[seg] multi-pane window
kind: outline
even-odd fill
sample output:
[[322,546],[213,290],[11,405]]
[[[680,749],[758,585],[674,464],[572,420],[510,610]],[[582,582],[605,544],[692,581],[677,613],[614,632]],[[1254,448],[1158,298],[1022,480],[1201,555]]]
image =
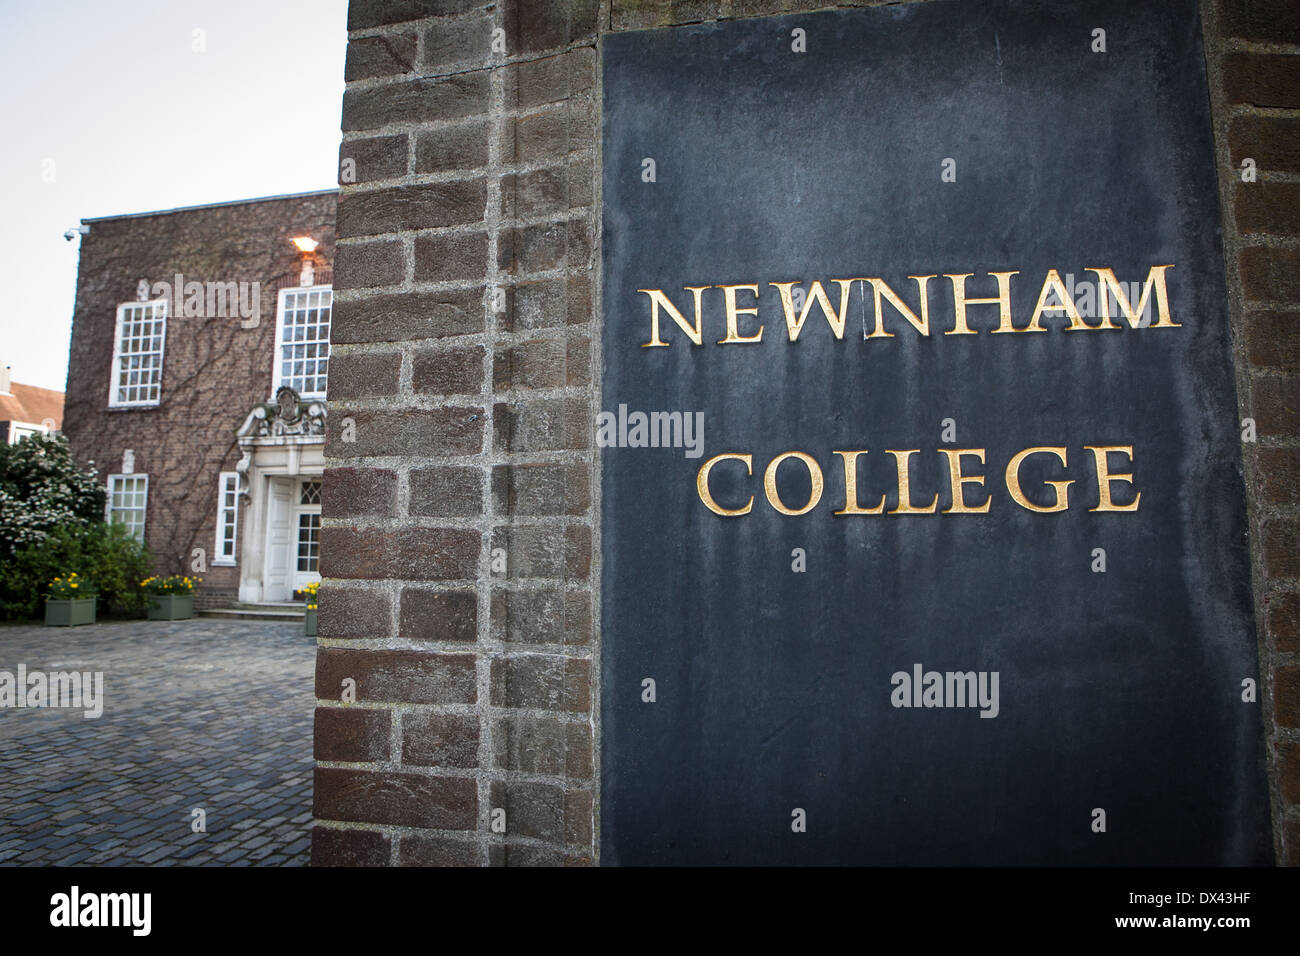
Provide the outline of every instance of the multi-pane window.
[[166,328],[167,300],[122,304],[118,309],[109,403],[112,407],[146,406],[159,404]]
[[[321,515],[317,512],[302,512],[298,517],[297,556],[297,571],[315,573],[318,567]],[[319,505],[321,482],[317,480],[301,482],[300,493],[300,505]]]
[[299,519],[297,557],[297,571],[316,573],[318,566],[320,523],[321,519],[319,513],[301,513]]
[[108,493],[106,507],[106,520],[123,523],[137,539],[143,540],[145,523],[147,495],[147,475],[135,474],[131,475],[109,475]]
[[277,328],[277,349],[273,392],[284,386],[293,387],[302,397],[323,398],[326,392],[332,295],[330,287],[284,289],[280,294]]
[[222,472],[219,479],[218,492],[218,503],[214,565],[231,565],[235,564],[238,508],[239,475],[235,472]]

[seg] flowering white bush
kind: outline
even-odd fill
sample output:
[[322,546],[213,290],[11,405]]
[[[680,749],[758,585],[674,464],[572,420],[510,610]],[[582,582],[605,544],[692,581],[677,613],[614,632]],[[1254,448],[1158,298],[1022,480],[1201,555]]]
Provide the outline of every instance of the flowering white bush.
[[85,527],[104,518],[105,490],[98,482],[96,470],[83,470],[73,461],[66,438],[29,434],[13,445],[0,443],[0,560],[9,559],[22,547],[42,542],[56,528],[65,525]]

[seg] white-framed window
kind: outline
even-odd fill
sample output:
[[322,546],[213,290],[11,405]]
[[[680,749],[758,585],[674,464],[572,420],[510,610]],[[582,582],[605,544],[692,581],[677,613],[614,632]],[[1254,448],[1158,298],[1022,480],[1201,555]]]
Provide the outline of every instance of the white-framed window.
[[237,472],[221,472],[219,478],[215,549],[212,565],[234,565],[236,561],[236,547],[239,489],[239,476]]
[[144,474],[117,474],[108,476],[108,492],[106,506],[106,520],[123,523],[137,539],[143,540],[146,514],[148,476]]
[[332,288],[327,286],[281,289],[277,312],[276,354],[273,377],[272,398],[281,386],[290,386],[304,398],[325,398],[328,365],[330,325],[332,306]]
[[297,559],[297,572],[314,574],[318,572],[319,544],[321,523],[320,502],[321,480],[315,479],[300,483],[300,506],[315,506],[315,510],[300,512],[298,516]]
[[44,426],[15,422],[10,422],[9,434],[7,436],[9,444],[15,444],[21,439],[30,435],[49,434],[49,430]]
[[109,401],[109,407],[155,406],[159,404],[167,317],[167,299],[154,301],[126,303],[118,307]]

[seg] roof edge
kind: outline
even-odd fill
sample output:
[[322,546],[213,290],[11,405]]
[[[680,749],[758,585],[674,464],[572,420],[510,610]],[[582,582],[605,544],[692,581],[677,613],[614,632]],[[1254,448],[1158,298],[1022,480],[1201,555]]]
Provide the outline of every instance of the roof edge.
[[98,222],[130,219],[238,205],[258,203],[339,193],[337,186],[336,188],[267,196],[170,208],[143,212],[80,219],[80,223],[87,224]]

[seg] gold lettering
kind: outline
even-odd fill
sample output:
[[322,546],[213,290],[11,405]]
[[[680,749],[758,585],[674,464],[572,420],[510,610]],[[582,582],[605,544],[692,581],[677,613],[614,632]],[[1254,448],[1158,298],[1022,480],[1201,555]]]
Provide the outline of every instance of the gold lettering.
[[965,291],[965,280],[975,273],[957,274],[944,274],[953,284],[954,306],[954,329],[944,334],[977,334],[969,328],[966,321],[966,307],[970,304],[998,304],[1000,308],[1000,325],[996,331],[1016,331],[1011,323],[1011,315],[1009,278],[1020,273],[1017,271],[988,273],[996,278],[998,285],[998,295],[990,298],[967,298]]
[[1048,481],[1044,483],[1051,486],[1055,489],[1054,503],[1050,506],[1037,506],[1028,501],[1021,488],[1019,477],[1019,470],[1023,461],[1030,455],[1037,453],[1055,454],[1064,466],[1068,466],[1066,447],[1031,447],[1023,450],[1015,455],[1008,463],[1005,474],[1006,485],[1011,496],[1021,507],[1034,512],[1047,513],[1063,511],[1068,508],[1068,487],[1075,481]]
[[1092,451],[1094,456],[1099,487],[1099,503],[1097,507],[1088,509],[1090,512],[1107,511],[1138,511],[1141,493],[1137,492],[1131,505],[1115,505],[1111,499],[1110,482],[1121,481],[1133,484],[1133,474],[1113,474],[1109,472],[1107,454],[1111,452],[1126,454],[1132,462],[1133,458],[1132,446],[1085,446],[1086,449]]
[[652,338],[650,342],[643,343],[642,347],[666,347],[670,344],[661,340],[659,336],[659,312],[662,307],[674,322],[684,331],[695,345],[703,345],[702,330],[701,292],[713,286],[683,287],[694,294],[695,324],[693,328],[683,315],[660,289],[637,289],[650,297],[652,309]]
[[835,281],[840,287],[841,293],[838,313],[833,311],[827,295],[820,281],[814,281],[811,285],[800,314],[796,321],[792,293],[795,282],[767,283],[779,290],[787,326],[789,341],[796,341],[815,302],[820,306],[836,338],[842,340],[844,335],[847,308],[850,287],[853,282],[867,281],[863,279],[840,279]]
[[[816,460],[802,452],[790,451],[777,456],[769,463],[764,475],[764,486],[767,498],[774,509],[783,515],[796,516],[805,514],[813,509],[821,499],[824,485],[822,472]],[[808,502],[802,509],[794,510],[787,508],[780,499],[776,487],[776,473],[781,462],[790,458],[795,458],[803,462],[809,470],[811,481],[811,494]]]
[[919,452],[919,449],[902,451],[886,450],[886,454],[895,455],[898,478],[898,506],[887,514],[933,514],[937,512],[937,505],[939,497],[937,492],[933,501],[928,507],[918,508],[913,505],[911,499],[909,468],[910,457]]
[[928,295],[928,281],[936,275],[907,277],[917,282],[919,289],[921,314],[920,319],[881,278],[868,278],[873,288],[875,313],[875,329],[868,337],[892,337],[892,333],[883,332],[882,298],[891,303],[908,322],[914,326],[923,336],[929,336]]
[[[1069,292],[1066,288],[1057,270],[1051,268],[1046,275],[1035,310],[1028,327],[1017,331],[1046,331],[1041,327],[1040,319],[1044,312],[1063,312],[1072,320],[1068,330],[1092,327],[1083,322],[1082,318]],[[1060,305],[1046,305],[1048,297],[1055,290],[1061,303]]]
[[1098,279],[1098,311],[1101,317],[1101,324],[1092,328],[1118,328],[1110,323],[1109,308],[1109,293],[1113,292],[1120,310],[1132,329],[1140,327],[1141,315],[1154,288],[1156,294],[1157,320],[1151,327],[1181,327],[1180,323],[1173,322],[1170,316],[1165,272],[1174,265],[1151,266],[1136,307],[1132,306],[1125,290],[1118,281],[1112,269],[1086,267],[1086,271],[1097,273]]
[[873,509],[864,509],[858,506],[857,483],[857,456],[868,454],[866,450],[860,451],[836,451],[832,453],[843,456],[844,462],[845,488],[845,506],[843,510],[834,512],[835,516],[850,515],[878,515],[883,514],[887,496],[883,492],[879,506]]
[[756,285],[723,285],[717,287],[723,290],[726,314],[727,334],[723,340],[719,340],[717,344],[738,343],[756,343],[761,341],[763,333],[763,325],[759,325],[757,334],[750,336],[741,336],[738,332],[738,315],[745,315],[757,316],[758,308],[737,308],[735,296],[737,290],[744,290],[751,291],[757,299],[760,288]]
[[939,449],[943,454],[947,455],[953,504],[942,512],[946,514],[989,513],[991,496],[981,506],[967,506],[964,501],[963,487],[964,483],[976,483],[983,486],[984,476],[964,476],[961,471],[961,456],[966,455],[977,456],[981,464],[985,464],[985,449]]
[[730,459],[743,461],[747,467],[747,475],[752,476],[752,455],[747,454],[725,453],[711,458],[702,465],[697,474],[697,492],[702,502],[713,512],[722,516],[739,516],[749,514],[752,508],[753,498],[752,494],[744,507],[739,509],[725,509],[718,505],[712,496],[708,484],[709,475],[714,465],[720,461]]

